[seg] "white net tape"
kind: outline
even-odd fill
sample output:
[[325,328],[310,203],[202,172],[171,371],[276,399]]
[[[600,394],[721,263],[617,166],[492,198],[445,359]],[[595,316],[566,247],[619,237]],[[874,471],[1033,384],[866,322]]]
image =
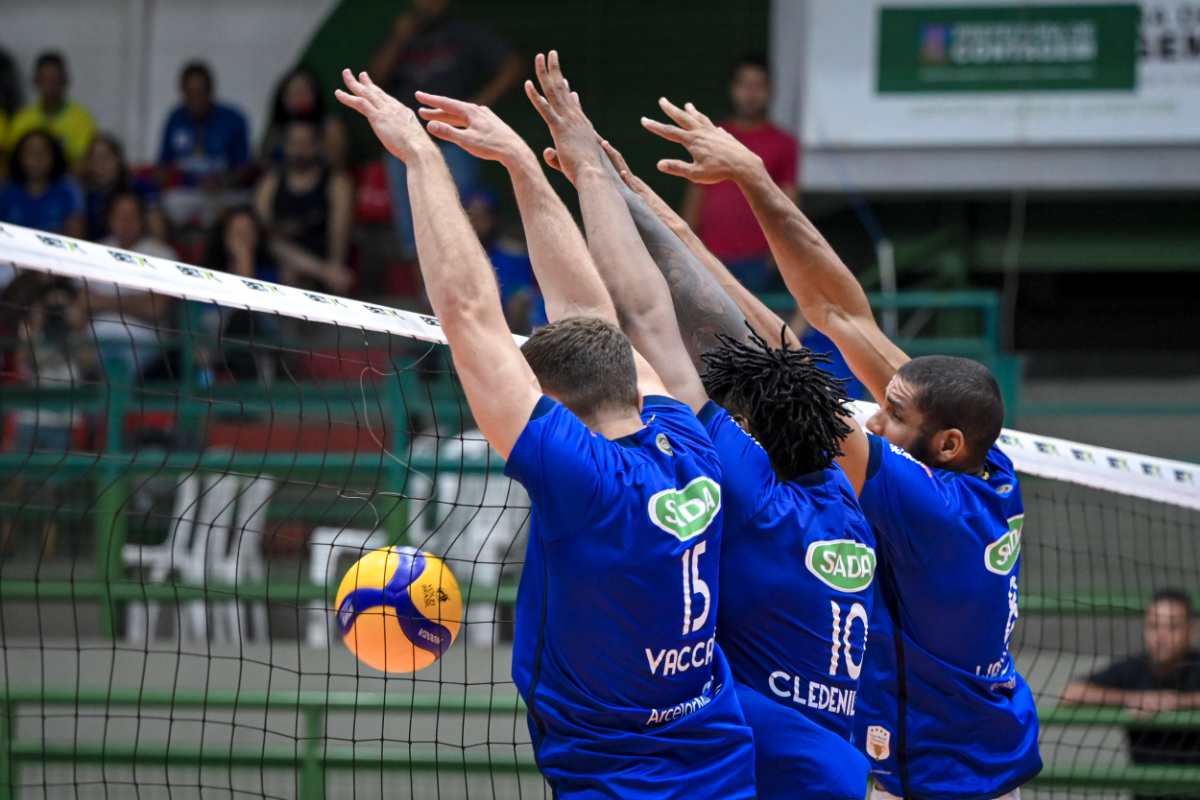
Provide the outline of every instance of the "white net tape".
[[[213,301],[222,305],[345,325],[438,343],[447,342],[436,318],[364,302],[248,279],[12,225],[0,225],[0,262],[82,279],[104,282],[191,300]],[[1011,457],[1018,472],[1085,485],[1111,492],[1200,509],[1200,489],[1196,465],[1006,429],[1000,437],[1000,447]],[[878,408],[873,403],[856,402],[856,417],[861,424]]]

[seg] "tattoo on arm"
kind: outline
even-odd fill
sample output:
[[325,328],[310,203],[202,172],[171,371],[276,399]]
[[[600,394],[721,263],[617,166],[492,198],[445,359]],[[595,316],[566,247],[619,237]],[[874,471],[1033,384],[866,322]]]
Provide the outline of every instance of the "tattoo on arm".
[[715,334],[723,333],[735,338],[745,337],[748,333],[746,319],[736,304],[686,245],[659,218],[642,198],[630,189],[617,176],[616,181],[627,204],[643,242],[669,286],[677,319],[689,354],[699,371],[705,370],[699,356],[720,344]]

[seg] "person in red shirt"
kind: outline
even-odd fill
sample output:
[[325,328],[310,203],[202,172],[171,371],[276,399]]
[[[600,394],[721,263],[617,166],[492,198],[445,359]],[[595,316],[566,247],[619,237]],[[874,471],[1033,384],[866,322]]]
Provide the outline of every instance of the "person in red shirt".
[[[770,289],[776,271],[766,238],[742,192],[731,180],[711,185],[688,184],[681,215],[713,254],[720,258],[739,280],[754,293]],[[730,87],[734,116],[718,124],[763,159],[769,174],[794,202],[798,202],[797,173],[799,146],[789,134],[769,122],[766,115],[771,96],[770,77],[766,59],[749,55],[738,60]]]

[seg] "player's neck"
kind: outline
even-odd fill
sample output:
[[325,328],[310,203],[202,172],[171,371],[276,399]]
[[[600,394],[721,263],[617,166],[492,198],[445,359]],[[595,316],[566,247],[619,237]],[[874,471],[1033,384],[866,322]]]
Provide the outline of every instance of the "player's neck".
[[637,412],[628,412],[623,414],[607,414],[586,420],[585,424],[589,429],[611,441],[635,433],[645,426]]

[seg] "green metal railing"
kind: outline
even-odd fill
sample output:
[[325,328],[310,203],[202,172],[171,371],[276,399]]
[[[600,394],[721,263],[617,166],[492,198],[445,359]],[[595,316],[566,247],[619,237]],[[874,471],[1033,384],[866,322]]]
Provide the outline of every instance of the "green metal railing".
[[[506,698],[457,698],[448,695],[350,692],[310,692],[161,691],[129,689],[90,689],[33,687],[9,689],[0,695],[0,800],[15,800],[18,793],[18,769],[22,764],[145,765],[295,770],[299,800],[324,800],[327,771],[370,768],[416,772],[442,772],[500,774],[537,774],[537,767],[527,746],[514,743],[512,757],[497,757],[495,745],[489,745],[487,753],[472,753],[466,748],[431,747],[427,752],[408,747],[384,748],[374,741],[371,745],[331,744],[325,729],[328,714],[342,712],[358,715],[369,712],[422,714],[503,715],[516,719],[526,708],[516,693]],[[97,707],[112,715],[114,709],[168,708],[173,709],[295,711],[303,717],[303,734],[293,746],[267,746],[251,749],[234,748],[227,742],[219,744],[172,741],[98,742],[57,742],[17,737],[14,732],[21,707]]]
[[[1012,423],[1021,402],[1022,365],[1019,357],[1001,352],[1001,307],[999,294],[991,291],[913,291],[893,294],[868,293],[867,298],[873,310],[879,313],[890,310],[931,312],[931,320],[938,312],[955,316],[954,335],[914,336],[896,339],[896,344],[912,356],[940,354],[972,358],[988,366],[997,379],[1008,411],[1008,423]],[[762,295],[763,302],[786,320],[797,307],[794,298],[788,293]],[[975,329],[974,335],[964,335],[961,331]]]
[[[327,771],[366,768],[415,772],[537,774],[537,767],[528,745],[513,742],[511,755],[496,756],[496,744],[489,745],[487,753],[472,753],[468,748],[432,747],[424,751],[407,746],[386,749],[378,745],[332,744],[325,731],[329,715],[338,713],[423,714],[504,717],[517,721],[526,709],[519,696],[470,698],[442,694],[294,691],[290,692],[202,691],[30,687],[10,689],[0,695],[0,800],[16,800],[19,768],[22,764],[145,765],[295,770],[300,800],[324,800]],[[293,746],[279,745],[240,749],[226,743],[135,741],[60,742],[15,736],[15,723],[24,707],[43,708],[47,706],[102,709],[106,717],[120,718],[120,709],[168,708],[172,709],[293,711],[302,717],[302,733]],[[1189,790],[1200,784],[1200,767],[1163,765],[1068,765],[1051,763],[1030,783],[1033,787],[1156,793]],[[1200,712],[1175,712],[1139,720],[1123,709],[1076,707],[1044,707],[1038,710],[1041,726],[1093,726],[1180,731],[1200,730]]]

